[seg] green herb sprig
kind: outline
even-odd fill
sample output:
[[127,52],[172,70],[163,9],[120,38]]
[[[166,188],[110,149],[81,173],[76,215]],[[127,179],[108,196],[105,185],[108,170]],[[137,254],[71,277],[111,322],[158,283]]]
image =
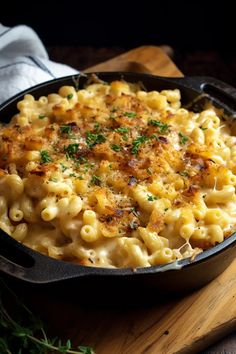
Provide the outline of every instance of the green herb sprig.
[[[34,314],[24,305],[14,293],[5,283],[1,278],[0,281],[0,353],[5,354],[51,354],[55,353],[70,354],[95,354],[91,347],[83,346],[79,346],[73,350],[71,342],[69,339],[64,342],[57,337],[51,338],[47,335],[44,323]],[[11,298],[15,305],[14,310],[14,319],[13,317],[5,306],[4,301],[5,298]]]
[[98,131],[100,129],[100,125],[97,121],[94,125],[94,130]]
[[116,128],[114,131],[121,134],[122,138],[124,141],[128,141],[128,136],[127,134],[130,130],[130,128],[124,127],[118,127],[120,128]]
[[73,93],[71,93],[67,95],[67,99],[70,100],[73,98]]
[[52,160],[52,159],[49,154],[47,150],[41,150],[40,152],[41,162],[42,164],[51,162]]
[[66,171],[68,168],[67,166],[62,163],[60,163],[62,172]]
[[63,136],[67,136],[67,138],[72,139],[76,139],[76,136],[73,134],[72,127],[71,125],[64,125],[60,126],[60,132]]
[[67,159],[72,158],[72,159],[76,158],[76,156],[78,152],[79,144],[77,143],[73,144],[69,144],[68,146],[64,146],[64,150],[66,153],[66,155]]
[[116,129],[115,128],[115,132],[122,133],[120,134],[127,133],[129,132],[129,128],[125,127],[120,127]]
[[99,177],[95,175],[93,175],[90,182],[90,185],[95,185],[100,186],[102,181],[101,181],[100,177]]
[[160,121],[154,120],[150,120],[148,123],[148,125],[154,126],[159,128],[160,133],[166,133],[168,131],[169,127],[170,126]]
[[189,139],[187,136],[180,132],[178,135],[179,135],[180,141],[180,145],[185,145],[185,144]]
[[62,125],[60,128],[60,132],[63,134],[70,134],[72,129],[73,128],[69,125]]
[[132,154],[137,155],[138,153],[139,147],[140,149],[140,145],[148,140],[148,137],[144,135],[140,135],[142,136],[138,136],[134,141],[133,139],[132,146],[133,146],[131,152]]
[[128,117],[129,118],[134,118],[138,115],[134,112],[124,112],[124,116]]
[[120,146],[116,144],[111,144],[110,146],[113,151],[119,152],[121,150],[121,146]]
[[100,144],[106,141],[106,139],[104,135],[102,134],[95,134],[90,132],[86,132],[86,143],[87,145],[90,149],[94,147],[96,144]]
[[156,196],[148,195],[147,196],[147,200],[153,202],[153,201],[158,199],[157,198]]

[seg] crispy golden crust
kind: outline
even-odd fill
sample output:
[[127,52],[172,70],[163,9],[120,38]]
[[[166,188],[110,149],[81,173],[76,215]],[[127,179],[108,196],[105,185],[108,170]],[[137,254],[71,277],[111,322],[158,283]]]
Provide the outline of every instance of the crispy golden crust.
[[[109,94],[104,97],[104,105],[102,110],[91,108],[79,103],[72,108],[64,110],[59,103],[53,107],[51,116],[46,126],[40,132],[40,136],[31,125],[21,128],[16,123],[1,129],[0,165],[3,170],[12,162],[19,164],[19,173],[26,177],[34,175],[50,179],[50,177],[55,171],[60,169],[60,162],[64,161],[67,166],[73,169],[70,178],[79,178],[90,179],[97,174],[105,160],[114,165],[111,169],[120,185],[118,189],[131,197],[131,187],[142,182],[149,184],[158,176],[162,178],[183,172],[182,177],[185,186],[179,190],[173,202],[173,206],[177,207],[194,201],[194,197],[204,179],[214,167],[214,163],[210,160],[210,154],[205,146],[188,142],[182,145],[178,143],[178,150],[173,144],[173,138],[178,139],[179,132],[171,124],[175,114],[164,110],[160,112],[159,126],[150,124],[153,111],[145,102],[132,95],[123,94],[119,97]],[[121,230],[128,233],[130,226],[130,219],[135,220],[131,212],[122,212],[119,216],[120,202],[114,200],[112,207],[108,206],[99,219],[101,223],[105,223],[108,228],[112,225],[117,224],[122,225]],[[45,164],[39,161],[36,167],[28,173],[22,170],[21,166],[27,163],[27,151],[38,150],[47,151],[52,161]],[[114,186],[110,187],[108,181],[100,179],[99,184],[90,185],[89,194],[93,194],[94,189],[98,190],[102,188],[105,193],[109,192],[111,199]],[[163,215],[159,214],[156,221],[152,223],[152,229],[162,230],[163,223]],[[131,198],[125,207],[138,207]],[[101,124],[100,120],[101,111],[107,116]],[[74,149],[71,153],[69,149],[73,145]],[[138,149],[134,148],[137,141]],[[89,166],[86,171],[85,165]]]
[[[225,183],[224,177],[230,169],[214,160],[216,149],[213,143],[207,143],[206,128],[202,127],[201,119],[195,114],[181,109],[178,105],[178,99],[168,98],[168,93],[146,93],[137,86],[120,81],[116,81],[108,85],[103,83],[91,85],[76,93],[76,98],[61,95],[55,103],[50,103],[50,94],[45,106],[29,97],[28,102],[13,119],[11,123],[0,129],[0,177],[10,174],[12,169],[25,181],[26,190],[33,186],[42,186],[39,200],[36,192],[27,192],[32,197],[38,220],[42,211],[40,202],[44,198],[53,197],[57,203],[63,196],[58,192],[48,192],[47,185],[53,182],[66,182],[72,189],[72,194],[80,196],[83,202],[83,210],[92,209],[97,213],[101,237],[133,237],[134,233],[138,243],[142,237],[136,231],[143,227],[156,234],[168,238],[168,212],[184,210],[190,206],[193,210],[203,196],[205,190],[214,188],[215,177],[219,189],[224,187]],[[208,248],[212,243],[209,238],[205,240],[194,239],[192,243],[194,247]],[[59,258],[68,259],[85,264],[89,263],[88,259],[80,259],[65,252]],[[202,226],[199,216],[195,217],[196,228]],[[196,127],[203,143],[200,143],[195,131]],[[177,226],[171,232],[180,236]],[[142,197],[136,197],[140,191],[141,187]],[[40,251],[47,252],[41,245]],[[182,122],[186,118],[186,128]],[[229,230],[225,230],[225,235],[229,234]]]

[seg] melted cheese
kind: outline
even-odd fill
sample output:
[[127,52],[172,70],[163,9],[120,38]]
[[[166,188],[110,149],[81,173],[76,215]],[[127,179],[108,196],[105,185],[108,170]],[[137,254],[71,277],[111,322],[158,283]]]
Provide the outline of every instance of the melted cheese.
[[[76,91],[73,87],[62,87],[57,94],[51,94],[36,101],[33,96],[27,95],[18,105],[19,113],[14,116],[9,124],[0,127],[0,224],[10,234],[24,244],[49,256],[91,266],[114,267],[138,267],[162,264],[193,256],[228,237],[235,227],[236,222],[235,211],[236,157],[235,140],[227,123],[221,121],[218,113],[212,106],[196,114],[181,107],[179,90],[143,92],[138,85],[120,81],[110,83],[93,83],[81,90]],[[232,186],[226,197],[222,197],[225,186]],[[94,211],[94,219],[86,218],[86,211]],[[24,215],[18,221],[19,209]],[[179,269],[178,262],[173,264],[174,269]],[[21,182],[22,191],[16,191]],[[215,191],[214,200],[209,196]],[[188,242],[189,248],[184,247]]]

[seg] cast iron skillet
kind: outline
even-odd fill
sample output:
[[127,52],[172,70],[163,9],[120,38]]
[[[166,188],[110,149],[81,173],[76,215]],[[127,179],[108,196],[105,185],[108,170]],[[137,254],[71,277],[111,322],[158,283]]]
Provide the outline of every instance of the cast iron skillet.
[[[67,288],[69,284],[87,294],[102,293],[111,296],[118,293],[126,298],[134,298],[141,289],[146,291],[148,296],[152,293],[168,293],[189,291],[203,286],[223,272],[236,256],[236,233],[221,243],[198,255],[193,261],[186,259],[166,265],[145,268],[131,269],[109,269],[81,266],[53,259],[40,254],[17,242],[2,231],[0,231],[0,270],[5,273],[26,283],[45,288],[57,286]],[[197,109],[201,106],[202,100],[209,99],[217,106],[224,109],[225,113],[231,116],[230,119],[234,119],[236,112],[236,90],[224,83],[213,78],[205,77],[164,78],[146,74],[115,72],[96,73],[100,79],[109,82],[116,79],[122,79],[132,82],[141,81],[147,90],[180,89],[182,96],[182,102],[185,106],[190,103],[192,109]],[[23,92],[10,99],[0,106],[0,120],[7,122],[17,112],[16,103],[27,93],[33,94],[36,98],[57,91],[63,85],[73,85],[80,89],[87,82],[88,77],[78,75],[57,79],[38,85]],[[201,99],[195,100],[201,95]]]

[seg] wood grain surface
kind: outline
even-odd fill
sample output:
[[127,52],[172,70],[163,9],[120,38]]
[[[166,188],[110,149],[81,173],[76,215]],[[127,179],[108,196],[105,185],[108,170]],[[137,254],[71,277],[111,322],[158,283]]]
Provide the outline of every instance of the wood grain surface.
[[[68,333],[74,338],[94,347],[97,354],[149,354],[196,353],[218,340],[234,329],[236,325],[236,259],[227,270],[216,279],[203,288],[183,298],[159,303],[154,306],[125,310],[114,311],[85,310],[72,308],[67,312],[70,319],[70,329]],[[152,46],[144,46],[125,53],[115,58],[90,68],[85,71],[110,71],[115,70],[150,72],[157,75],[174,77],[183,76],[176,66],[171,60],[160,48]]]
[[184,75],[181,72],[170,58],[161,48],[154,46],[143,46],[130,51],[129,51],[109,60],[91,67],[85,70],[86,72],[103,71],[125,71],[144,72],[148,72],[160,76],[179,77]]
[[[62,335],[69,337],[76,343],[83,343],[92,346],[97,354],[192,354],[197,353],[224,336],[236,327],[236,287],[235,272],[236,262],[233,262],[230,267],[215,280],[203,288],[187,296],[170,301],[164,299],[152,305],[148,305],[148,294],[144,300],[143,307],[129,308],[100,309],[95,305],[88,307],[81,307],[75,302],[63,304],[55,300],[47,315],[50,322],[58,332],[62,332]],[[57,309],[63,309],[63,315],[59,317]]]

